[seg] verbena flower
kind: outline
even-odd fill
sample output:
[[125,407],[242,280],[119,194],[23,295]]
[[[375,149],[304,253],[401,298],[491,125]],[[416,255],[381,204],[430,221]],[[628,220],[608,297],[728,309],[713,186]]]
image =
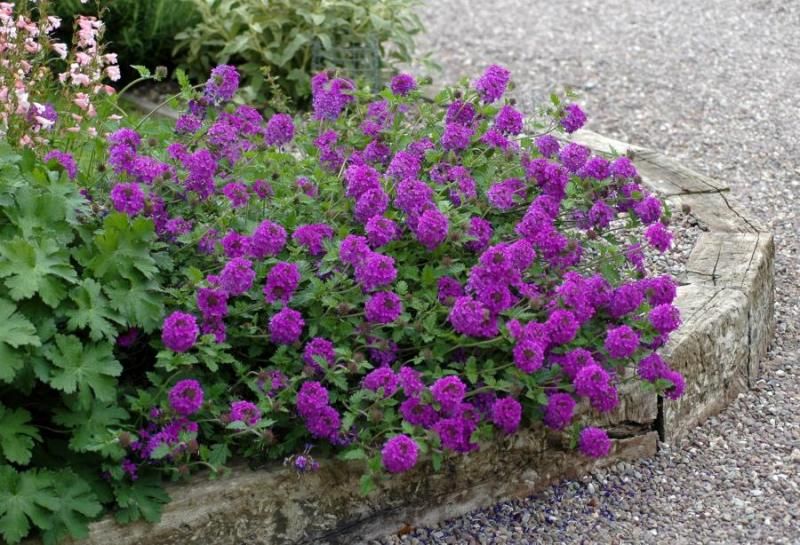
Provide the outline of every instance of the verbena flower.
[[240,295],[248,291],[252,287],[255,277],[255,272],[252,268],[252,262],[242,257],[238,257],[230,260],[224,267],[220,273],[220,286],[230,295]]
[[287,234],[284,228],[278,224],[268,220],[263,220],[252,233],[250,244],[250,253],[257,259],[264,259],[265,257],[278,255],[283,249],[286,243],[287,238]]
[[492,406],[491,413],[491,420],[500,430],[507,434],[513,434],[519,426],[522,413],[522,407],[518,401],[511,397],[507,397],[497,399]]
[[611,442],[606,432],[600,428],[592,427],[586,427],[580,433],[578,443],[580,451],[586,456],[594,458],[599,458],[608,455],[611,449]]
[[506,69],[497,65],[491,65],[486,70],[482,76],[475,82],[474,86],[486,104],[495,102],[501,98],[505,92],[510,79],[510,72]]
[[273,343],[280,344],[292,344],[300,339],[305,322],[300,312],[294,310],[288,307],[284,307],[269,320],[269,331],[270,339]]
[[185,352],[193,347],[199,335],[199,329],[195,317],[190,314],[179,311],[175,311],[164,320],[162,328],[162,341],[167,348],[175,352]]
[[204,93],[206,98],[213,103],[218,103],[231,100],[238,89],[239,85],[239,74],[235,67],[228,65],[219,65],[212,70],[210,79],[206,83]]
[[271,117],[267,124],[265,132],[265,141],[268,145],[275,146],[279,146],[287,144],[291,142],[294,136],[295,126],[292,118],[289,114],[278,113]]
[[43,161],[47,162],[53,161],[62,167],[67,173],[70,180],[74,180],[78,172],[77,164],[70,153],[57,150],[53,150],[45,154]]
[[229,418],[231,422],[242,422],[250,426],[257,424],[261,419],[261,410],[254,404],[252,402],[239,400],[232,403],[230,409]]
[[466,386],[458,376],[446,376],[436,380],[430,389],[433,398],[441,407],[445,411],[450,410],[460,405],[463,400],[466,393]]
[[290,302],[293,295],[299,284],[301,277],[298,266],[294,263],[280,262],[273,266],[267,275],[266,281],[263,290],[265,300],[269,303],[281,302],[285,304]]
[[307,365],[316,370],[322,370],[320,361],[329,367],[334,364],[336,357],[334,346],[330,340],[320,337],[315,337],[306,344],[303,353],[303,362]]
[[400,96],[404,96],[406,95],[417,87],[416,81],[412,75],[406,73],[402,73],[392,78],[390,85],[393,94]]
[[545,425],[555,430],[563,430],[571,423],[573,416],[576,403],[572,396],[566,393],[555,393],[548,396],[548,401],[545,408],[543,420]]
[[586,115],[577,103],[570,103],[564,109],[564,114],[561,120],[561,124],[565,131],[569,133],[573,133],[583,127],[586,122]]
[[193,379],[184,379],[177,382],[171,389],[169,393],[169,404],[173,411],[178,414],[184,416],[189,416],[196,413],[202,407],[204,399],[204,392],[199,382]]
[[609,330],[608,329],[604,345],[609,354],[613,358],[624,358],[632,355],[637,349],[639,345],[639,334],[627,325],[623,325]]
[[391,397],[397,391],[398,387],[399,379],[392,369],[388,367],[379,367],[366,375],[361,385],[366,389],[376,392],[382,391],[384,397]]
[[125,213],[131,216],[137,215],[144,210],[145,202],[145,196],[138,183],[119,183],[114,186],[110,193],[110,197],[115,210]]
[[399,317],[403,310],[403,306],[399,296],[392,292],[383,291],[373,294],[367,301],[365,305],[365,318],[370,322],[380,324],[388,324],[395,321]]

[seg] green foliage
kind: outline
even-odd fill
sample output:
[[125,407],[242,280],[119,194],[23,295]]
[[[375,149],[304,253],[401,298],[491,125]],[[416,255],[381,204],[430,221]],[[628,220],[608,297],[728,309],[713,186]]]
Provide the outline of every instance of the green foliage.
[[0,447],[0,535],[5,543],[17,543],[36,527],[46,545],[54,544],[66,537],[85,538],[88,523],[99,515],[107,504],[144,512],[149,521],[156,519],[164,494],[139,488],[133,493],[120,485],[117,496],[102,493],[98,469],[104,464],[117,464],[126,453],[119,443],[120,433],[133,431],[134,425],[123,406],[118,380],[123,371],[114,343],[119,333],[134,327],[153,329],[163,309],[157,260],[168,270],[170,261],[157,256],[159,244],[154,238],[152,222],[131,220],[125,215],[109,214],[103,223],[92,213],[78,187],[61,172],[48,170],[31,152],[17,153],[0,142],[0,294]]
[[281,98],[275,95],[286,95],[297,106],[306,106],[310,95],[310,79],[314,70],[326,66],[341,68],[352,77],[362,75],[373,81],[383,68],[390,68],[399,62],[410,63],[414,45],[414,37],[423,27],[414,9],[420,2],[416,0],[278,0],[266,2],[261,0],[192,0],[202,20],[192,28],[178,34],[176,52],[186,56],[186,64],[196,78],[204,78],[213,65],[226,63],[235,64],[244,76],[245,86],[242,96],[248,101]]
[[175,35],[189,28],[199,21],[199,15],[191,0],[101,0],[82,5],[80,0],[59,0],[54,3],[55,12],[65,20],[65,29],[71,30],[71,22],[77,14],[100,15],[106,26],[105,38],[110,50],[118,54],[121,60],[120,65],[125,80],[137,77],[131,65],[143,65],[151,67],[162,65],[171,68],[175,65],[172,55],[173,40]]

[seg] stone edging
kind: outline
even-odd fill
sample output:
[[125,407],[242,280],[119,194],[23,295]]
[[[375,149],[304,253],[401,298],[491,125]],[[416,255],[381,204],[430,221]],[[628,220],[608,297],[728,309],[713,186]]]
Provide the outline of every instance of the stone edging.
[[[774,330],[773,305],[773,235],[731,206],[725,196],[728,188],[653,151],[582,131],[572,139],[603,153],[633,151],[635,163],[646,185],[665,196],[673,207],[687,206],[711,231],[701,234],[687,265],[688,283],[679,287],[677,302],[685,322],[664,351],[666,359],[686,376],[687,390],[681,401],[666,403],[634,386],[623,389],[619,409],[592,422],[607,428],[615,443],[609,457],[594,462],[564,448],[561,437],[537,425],[469,456],[446,461],[440,473],[431,472],[430,463],[380,484],[379,489],[363,499],[357,491],[362,462],[326,463],[318,473],[299,477],[281,465],[259,470],[234,470],[230,476],[213,482],[202,478],[169,488],[172,499],[158,525],[139,523],[119,527],[110,517],[92,524],[88,545],[174,545],[190,543],[217,545],[245,545],[353,544],[394,532],[405,526],[429,525],[505,499],[527,496],[553,482],[622,461],[655,455],[658,439],[677,444],[689,430],[720,410],[755,381]],[[580,419],[589,419],[585,405]]]

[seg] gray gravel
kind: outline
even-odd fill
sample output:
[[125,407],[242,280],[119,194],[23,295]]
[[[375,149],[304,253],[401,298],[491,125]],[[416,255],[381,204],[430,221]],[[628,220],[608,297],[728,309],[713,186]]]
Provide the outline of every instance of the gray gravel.
[[590,116],[589,128],[612,137],[658,149],[731,186],[733,202],[772,228],[777,238],[776,291],[777,334],[756,389],[740,396],[725,412],[696,429],[680,449],[663,448],[657,457],[557,485],[534,497],[500,504],[402,537],[389,537],[380,543],[532,544],[537,543],[781,543],[800,544],[800,378],[796,371],[800,349],[800,125],[800,3],[796,0],[574,0],[570,2],[533,2],[529,0],[437,0],[421,9],[429,30],[420,42],[445,68],[442,80],[452,82],[463,76],[475,77],[493,61],[511,68],[517,85],[515,95],[527,109],[548,92],[568,84],[577,90]]

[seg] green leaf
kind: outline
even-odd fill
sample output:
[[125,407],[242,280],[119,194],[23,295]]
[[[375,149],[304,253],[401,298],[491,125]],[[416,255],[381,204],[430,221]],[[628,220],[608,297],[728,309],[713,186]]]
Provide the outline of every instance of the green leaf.
[[119,285],[111,286],[105,285],[104,289],[110,300],[111,307],[122,315],[127,323],[141,327],[146,332],[150,332],[159,327],[164,314],[163,298],[155,281],[140,282],[124,287]]
[[141,65],[131,65],[131,69],[132,67],[138,73],[141,78],[147,78],[151,77],[151,73],[149,69],[145,66]]
[[84,346],[76,336],[55,335],[55,346],[49,345],[44,351],[45,356],[53,365],[49,382],[53,388],[69,393],[78,392],[83,407],[90,407],[92,399],[90,389],[96,399],[103,401],[113,400],[116,395],[116,377],[122,373],[122,366],[114,357],[112,343],[89,343]]
[[102,292],[102,286],[96,281],[90,278],[84,280],[80,285],[73,288],[69,295],[70,299],[76,304],[77,309],[71,309],[69,313],[68,327],[72,330],[88,327],[91,339],[97,341],[104,337],[113,341],[117,335],[116,326],[111,322],[123,323],[115,312],[110,309],[108,300]]
[[36,427],[27,424],[31,421],[31,415],[27,410],[20,408],[15,409],[7,408],[0,402],[0,451],[7,460],[16,464],[25,465],[30,462],[32,449],[35,441],[41,441],[41,437]]
[[160,520],[163,506],[171,500],[164,489],[159,474],[155,473],[140,474],[138,479],[130,483],[115,483],[114,494],[119,508],[115,514],[116,520],[122,523],[127,523],[142,519],[154,523]]
[[369,494],[373,490],[375,489],[375,484],[372,475],[368,474],[364,474],[360,479],[360,490],[361,494],[365,496]]
[[0,245],[0,278],[4,278],[12,299],[17,301],[32,297],[38,293],[42,300],[54,309],[67,294],[62,280],[73,284],[76,280],[76,274],[69,260],[69,253],[55,241],[47,238],[36,240],[34,244],[21,238],[17,237]]
[[72,430],[72,437],[69,443],[69,448],[76,452],[98,452],[106,457],[117,460],[124,456],[125,452],[119,444],[117,438],[123,422],[129,417],[128,413],[121,407],[105,403],[95,402],[89,409],[84,409],[76,401],[67,405],[66,409],[62,408],[55,411],[54,421],[58,424],[66,427]]
[[436,452],[436,451],[431,454],[431,458],[433,467],[436,472],[440,471],[442,465],[443,457],[441,452]]
[[355,447],[357,448],[351,448],[339,454],[337,457],[342,460],[358,460],[367,459],[367,455],[365,451],[361,448]]
[[434,268],[426,265],[423,269],[422,274],[421,281],[424,286],[433,286],[436,282],[436,276]]
[[50,528],[52,524],[50,518],[51,512],[57,510],[59,505],[59,498],[52,491],[53,479],[48,473],[31,470],[20,473],[10,466],[0,464],[0,534],[8,544],[13,545],[21,541],[29,532],[32,524],[39,528],[46,529]]
[[94,242],[95,249],[86,249],[81,256],[82,262],[94,272],[97,277],[107,280],[123,278],[135,283],[143,278],[150,279],[159,271],[150,250],[155,238],[153,221],[142,217],[131,219],[124,213],[113,213],[106,217],[103,228],[95,237]]
[[476,384],[478,381],[478,373],[477,362],[475,357],[470,357],[467,362],[465,369],[465,373],[468,381],[472,384]]
[[10,382],[25,363],[22,353],[13,350],[22,346],[40,346],[40,340],[36,333],[36,328],[30,321],[17,311],[17,306],[9,300],[0,298],[0,381]]
[[54,480],[54,492],[59,499],[58,507],[51,515],[53,523],[52,527],[45,530],[42,537],[45,545],[56,545],[68,536],[75,539],[85,539],[88,535],[88,523],[103,511],[103,507],[89,484],[84,480],[70,471],[60,471]]

